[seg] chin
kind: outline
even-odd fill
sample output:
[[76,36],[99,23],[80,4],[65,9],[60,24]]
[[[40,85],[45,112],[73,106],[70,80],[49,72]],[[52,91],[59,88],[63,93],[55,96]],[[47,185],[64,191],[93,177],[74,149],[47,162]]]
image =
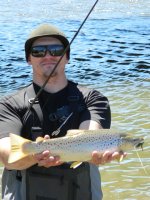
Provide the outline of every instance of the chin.
[[[53,74],[52,71],[50,72],[44,73],[45,78],[48,78],[49,76],[52,77],[56,77],[57,76],[57,72],[54,71]],[[52,74],[51,76],[51,72]]]

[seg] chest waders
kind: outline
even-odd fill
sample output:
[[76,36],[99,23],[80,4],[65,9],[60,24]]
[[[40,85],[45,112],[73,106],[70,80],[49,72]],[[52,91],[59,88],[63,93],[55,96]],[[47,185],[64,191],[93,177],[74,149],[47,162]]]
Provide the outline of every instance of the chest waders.
[[26,199],[29,200],[80,200],[84,199],[87,200],[91,200],[91,189],[89,174],[89,166],[87,163],[83,163],[81,166],[75,169],[70,169],[70,165],[65,164],[60,166],[47,168],[42,167],[34,166],[28,169],[26,173]]
[[[88,200],[92,200],[91,186],[90,175],[90,168],[89,164],[85,162],[81,165],[75,169],[71,169],[69,164],[64,164],[59,166],[47,168],[43,167],[39,167],[35,165],[31,167],[26,170],[26,182],[25,186],[26,196],[26,200],[84,200],[82,199]],[[74,115],[73,120],[75,120],[79,114],[77,107],[79,104],[79,99],[80,97],[78,89],[73,85],[71,90],[73,95],[68,94],[72,102],[69,105]],[[40,106],[38,102],[35,102],[32,108],[32,112],[35,112],[41,124],[41,127],[37,126],[32,127],[32,133],[34,133],[38,136],[42,136],[42,128],[43,114]],[[29,103],[35,97],[35,93],[32,85],[30,85],[27,90],[27,94],[29,98]],[[24,123],[27,122],[28,114],[24,116]],[[17,171],[17,178],[19,177],[19,173]],[[20,180],[21,182],[21,177]]]

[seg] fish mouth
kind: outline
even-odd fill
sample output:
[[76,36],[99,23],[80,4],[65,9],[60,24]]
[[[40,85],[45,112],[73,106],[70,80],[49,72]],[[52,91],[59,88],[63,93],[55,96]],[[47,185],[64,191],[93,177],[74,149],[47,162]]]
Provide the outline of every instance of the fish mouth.
[[138,143],[135,147],[137,148],[141,148],[143,150],[144,139],[142,139],[142,141]]

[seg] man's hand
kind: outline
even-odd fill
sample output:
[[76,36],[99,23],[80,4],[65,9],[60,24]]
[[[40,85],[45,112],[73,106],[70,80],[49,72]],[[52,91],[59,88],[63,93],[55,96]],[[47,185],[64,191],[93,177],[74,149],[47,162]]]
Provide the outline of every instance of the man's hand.
[[118,161],[123,159],[127,155],[126,152],[114,152],[106,151],[102,154],[96,151],[95,150],[92,154],[92,158],[90,162],[93,164],[98,165],[109,163],[114,160],[118,160]]
[[[35,159],[38,165],[38,166],[42,166],[48,168],[48,167],[61,165],[62,163],[60,160],[59,156],[53,156],[49,153],[51,152],[47,150],[41,153],[37,154],[34,155],[34,159]],[[45,140],[50,139],[50,138],[47,134],[44,138]]]

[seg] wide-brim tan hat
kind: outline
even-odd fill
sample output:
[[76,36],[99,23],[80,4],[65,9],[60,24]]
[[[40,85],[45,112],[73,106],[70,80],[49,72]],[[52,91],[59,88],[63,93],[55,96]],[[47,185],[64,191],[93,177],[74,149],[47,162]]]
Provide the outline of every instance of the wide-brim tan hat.
[[[27,62],[28,60],[28,59],[30,52],[33,42],[37,39],[45,36],[45,37],[47,36],[56,38],[60,40],[64,46],[66,48],[69,44],[69,42],[64,33],[56,27],[52,25],[48,24],[43,24],[39,26],[36,29],[31,32],[28,38],[25,43],[25,54]],[[70,57],[70,46],[67,51],[68,60]]]

